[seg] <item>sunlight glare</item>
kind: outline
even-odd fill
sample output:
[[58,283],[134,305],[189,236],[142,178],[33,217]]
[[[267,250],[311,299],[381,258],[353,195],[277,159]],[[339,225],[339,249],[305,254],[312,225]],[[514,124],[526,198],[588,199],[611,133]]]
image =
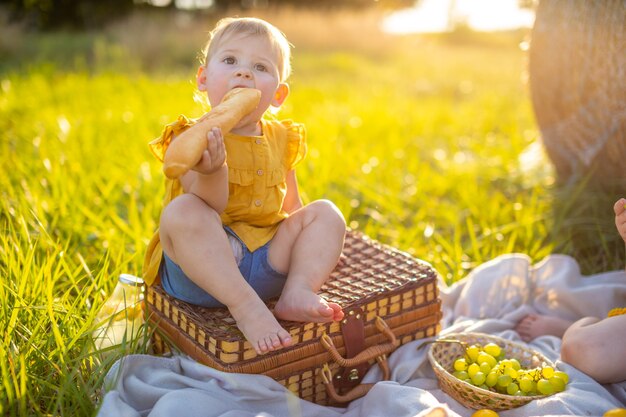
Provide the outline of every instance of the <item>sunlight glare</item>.
[[451,31],[458,23],[465,23],[472,29],[479,31],[492,31],[513,29],[533,26],[534,20],[534,10],[520,8],[517,0],[421,0],[415,7],[398,11],[390,14],[384,19],[382,27],[385,32],[393,34],[426,33],[431,33]]
[[389,15],[383,22],[383,30],[388,33],[395,34],[403,34],[417,32],[427,33],[430,32],[441,32],[449,30],[448,8],[445,3],[438,0],[424,0],[416,7],[399,11]]
[[190,10],[207,9],[214,5],[214,0],[175,0],[176,7],[180,9],[186,10]]
[[457,0],[456,12],[461,16],[462,21],[465,20],[471,28],[484,31],[490,31],[505,30],[513,28],[526,27],[532,27],[534,20],[534,14],[531,10],[519,8],[517,0],[498,1],[494,0]]

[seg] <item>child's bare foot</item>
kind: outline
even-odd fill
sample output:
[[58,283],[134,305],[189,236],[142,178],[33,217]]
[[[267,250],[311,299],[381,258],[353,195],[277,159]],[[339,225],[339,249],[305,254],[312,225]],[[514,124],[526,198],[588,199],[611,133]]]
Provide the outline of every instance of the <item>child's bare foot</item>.
[[259,302],[243,303],[240,306],[228,308],[236,322],[239,328],[258,354],[262,354],[271,351],[283,348],[291,345],[292,341],[289,333],[281,327],[274,316],[264,303],[259,298]]
[[337,303],[328,302],[313,291],[303,288],[290,288],[292,289],[284,290],[274,309],[274,313],[278,318],[286,320],[302,322],[323,322],[338,321],[343,319],[344,314],[342,309]]
[[560,337],[562,337],[566,330],[573,322],[571,321],[552,316],[532,314],[529,314],[517,323],[515,329],[519,334],[523,340],[527,342],[531,341],[537,337],[544,335],[550,335]]

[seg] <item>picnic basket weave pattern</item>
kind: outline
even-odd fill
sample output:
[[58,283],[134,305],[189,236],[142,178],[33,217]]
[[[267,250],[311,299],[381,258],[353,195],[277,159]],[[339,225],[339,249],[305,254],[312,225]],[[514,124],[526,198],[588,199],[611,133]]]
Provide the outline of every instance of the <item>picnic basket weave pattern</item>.
[[[325,405],[331,402],[327,395],[321,372],[322,365],[327,362],[333,374],[339,367],[320,343],[321,335],[328,335],[342,356],[345,352],[341,323],[304,323],[281,321],[281,325],[291,334],[294,343],[291,347],[261,355],[257,354],[238,329],[227,309],[210,309],[194,306],[170,297],[157,285],[148,288],[146,298],[148,321],[155,327],[154,346],[155,353],[163,353],[173,346],[200,362],[219,370],[230,372],[259,373],[273,378],[304,399]],[[331,277],[320,291],[321,296],[342,306],[347,316],[357,315],[364,323],[365,345],[370,346],[385,341],[385,336],[376,329],[375,322],[378,316],[383,318],[401,344],[414,340],[433,336],[438,333],[441,309],[437,286],[437,275],[430,265],[396,249],[381,244],[358,232],[348,230],[342,256]],[[271,309],[276,301],[269,301],[268,305]]]
[[[506,410],[522,406],[533,400],[546,397],[545,395],[523,396],[515,396],[503,394],[480,388],[460,380],[451,374],[454,372],[454,361],[464,353],[464,347],[458,343],[434,343],[429,350],[429,360],[438,379],[441,389],[460,403],[469,408],[477,409]],[[523,345],[495,336],[478,333],[459,333],[457,334],[447,334],[444,340],[457,340],[468,345],[476,344],[485,345],[489,343],[496,343],[501,347],[507,358],[514,358],[518,360],[523,368],[532,368],[547,364],[554,366],[550,360],[540,353],[528,348]]]

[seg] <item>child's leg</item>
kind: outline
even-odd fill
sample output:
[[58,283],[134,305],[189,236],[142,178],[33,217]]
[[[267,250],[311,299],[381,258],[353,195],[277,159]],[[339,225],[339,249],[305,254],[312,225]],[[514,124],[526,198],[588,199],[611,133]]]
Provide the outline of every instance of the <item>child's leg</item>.
[[213,296],[227,307],[236,321],[239,328],[258,353],[280,348],[291,344],[289,333],[280,326],[276,319],[241,274],[235,261],[226,233],[223,228],[219,215],[199,198],[190,194],[185,194],[176,198],[164,209],[160,224],[160,235],[163,249],[172,260],[182,268],[185,273],[193,282]]
[[624,358],[626,351],[626,314],[602,319],[587,317],[576,322],[564,333],[561,351],[562,360],[576,367],[602,384],[626,381],[626,362]]
[[325,322],[343,319],[343,311],[339,305],[327,302],[316,293],[327,279],[337,263],[342,251],[345,234],[345,220],[334,204],[326,200],[318,200],[296,211],[283,221],[271,243],[268,256],[270,264],[278,271],[288,271],[288,277],[281,295],[274,309],[275,315],[282,319],[306,322]]
[[547,335],[562,337],[566,330],[574,321],[567,320],[552,316],[533,314],[529,314],[517,323],[515,329],[524,341],[528,342],[540,336]]

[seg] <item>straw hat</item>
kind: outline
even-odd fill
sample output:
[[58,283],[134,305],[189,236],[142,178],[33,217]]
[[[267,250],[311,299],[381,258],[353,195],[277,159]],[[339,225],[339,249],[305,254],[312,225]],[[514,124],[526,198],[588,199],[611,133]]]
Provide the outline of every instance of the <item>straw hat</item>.
[[588,1],[584,0],[551,0],[540,2],[537,9],[529,57],[529,72],[532,101],[545,148],[555,167],[560,181],[567,182],[574,181],[595,169],[592,180],[604,181],[624,176],[623,161],[626,161],[626,56],[626,3],[621,0]]

